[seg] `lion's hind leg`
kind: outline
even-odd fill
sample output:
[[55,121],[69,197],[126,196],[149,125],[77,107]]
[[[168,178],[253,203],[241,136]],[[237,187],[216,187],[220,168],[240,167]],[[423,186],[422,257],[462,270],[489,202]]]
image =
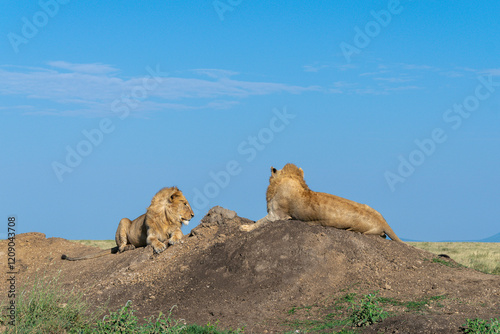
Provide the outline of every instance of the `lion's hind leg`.
[[120,222],[117,229],[115,237],[115,241],[118,247],[118,250],[120,253],[129,250],[135,249],[135,246],[129,243],[128,238],[128,233],[130,229],[130,227],[132,223],[129,218],[123,218]]
[[240,226],[240,230],[245,232],[249,232],[269,222],[270,222],[269,218],[269,215],[267,215],[253,224],[249,224],[243,225]]
[[362,234],[369,235],[375,235],[386,238],[385,237],[385,235],[386,235],[384,231],[378,227],[374,227],[364,232],[362,232]]
[[264,217],[260,219],[256,222],[253,224],[242,225],[240,226],[240,230],[245,232],[249,232],[266,224],[270,222],[271,222],[279,220],[288,220],[292,218],[290,215],[283,213],[277,214],[273,212],[270,212]]

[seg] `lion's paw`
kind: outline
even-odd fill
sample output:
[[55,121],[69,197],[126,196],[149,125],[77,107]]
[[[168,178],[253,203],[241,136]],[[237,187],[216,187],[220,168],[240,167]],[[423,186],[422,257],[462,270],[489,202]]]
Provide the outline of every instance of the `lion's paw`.
[[167,247],[164,243],[160,242],[158,242],[158,244],[153,246],[154,250],[154,253],[158,254],[164,251]]
[[135,246],[131,244],[127,244],[125,245],[121,245],[118,250],[121,254],[122,253],[125,251],[131,250],[135,249]]
[[174,245],[179,243],[183,243],[184,242],[180,239],[176,239],[172,238],[171,239],[170,238],[168,242],[170,246],[171,245]]

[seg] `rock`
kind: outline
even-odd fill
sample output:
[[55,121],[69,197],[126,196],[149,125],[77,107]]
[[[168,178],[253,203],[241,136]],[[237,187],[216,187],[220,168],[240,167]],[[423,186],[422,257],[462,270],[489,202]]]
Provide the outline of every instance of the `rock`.
[[211,208],[205,216],[201,221],[203,223],[208,223],[208,224],[216,222],[222,222],[225,220],[229,220],[234,219],[237,215],[236,211],[229,210],[219,206],[214,206],[216,207]]

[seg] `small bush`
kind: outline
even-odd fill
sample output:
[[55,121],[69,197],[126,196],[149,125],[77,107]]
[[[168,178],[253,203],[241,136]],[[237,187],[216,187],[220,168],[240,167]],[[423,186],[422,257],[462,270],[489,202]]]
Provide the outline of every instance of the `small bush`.
[[90,327],[88,333],[104,334],[109,333],[136,334],[152,334],[169,333],[173,334],[182,333],[191,333],[186,330],[186,325],[181,324],[181,320],[172,320],[170,317],[172,310],[171,308],[169,315],[167,316],[160,312],[157,318],[150,317],[145,324],[139,325],[137,317],[134,314],[135,310],[131,306],[132,302],[128,301],[125,305],[116,312],[112,312],[94,325]]
[[97,323],[94,333],[111,333],[134,334],[136,331],[138,323],[137,317],[133,315],[134,311],[131,307],[131,301],[128,301],[125,306],[124,306],[116,312],[112,312]]
[[476,318],[472,320],[467,318],[467,323],[463,325],[464,327],[464,333],[481,334],[493,334],[500,333],[500,318],[492,319],[491,318],[489,323],[485,320]]
[[364,296],[364,297],[360,300],[352,306],[352,313],[349,318],[353,326],[360,327],[367,326],[382,320],[388,317],[388,313],[383,310],[380,306],[375,293]]

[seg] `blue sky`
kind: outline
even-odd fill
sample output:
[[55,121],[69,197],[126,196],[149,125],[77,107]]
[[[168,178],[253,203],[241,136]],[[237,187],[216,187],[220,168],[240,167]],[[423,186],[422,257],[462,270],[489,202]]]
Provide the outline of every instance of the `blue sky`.
[[153,195],[163,186],[179,186],[197,213],[184,233],[196,226],[211,206],[219,205],[236,211],[241,216],[256,220],[266,214],[265,194],[271,166],[280,168],[289,161],[303,168],[309,188],[368,204],[378,210],[401,238],[430,241],[482,239],[500,232],[500,155],[500,42],[499,4],[492,2],[446,1],[290,1],[279,5],[261,1],[229,0],[194,2],[172,1],[94,1],[49,0],[8,2],[0,4],[0,151],[2,158],[0,178],[0,211],[7,231],[7,216],[16,215],[18,233],[35,231],[69,239],[112,239],[120,218],[134,218],[144,213]]

